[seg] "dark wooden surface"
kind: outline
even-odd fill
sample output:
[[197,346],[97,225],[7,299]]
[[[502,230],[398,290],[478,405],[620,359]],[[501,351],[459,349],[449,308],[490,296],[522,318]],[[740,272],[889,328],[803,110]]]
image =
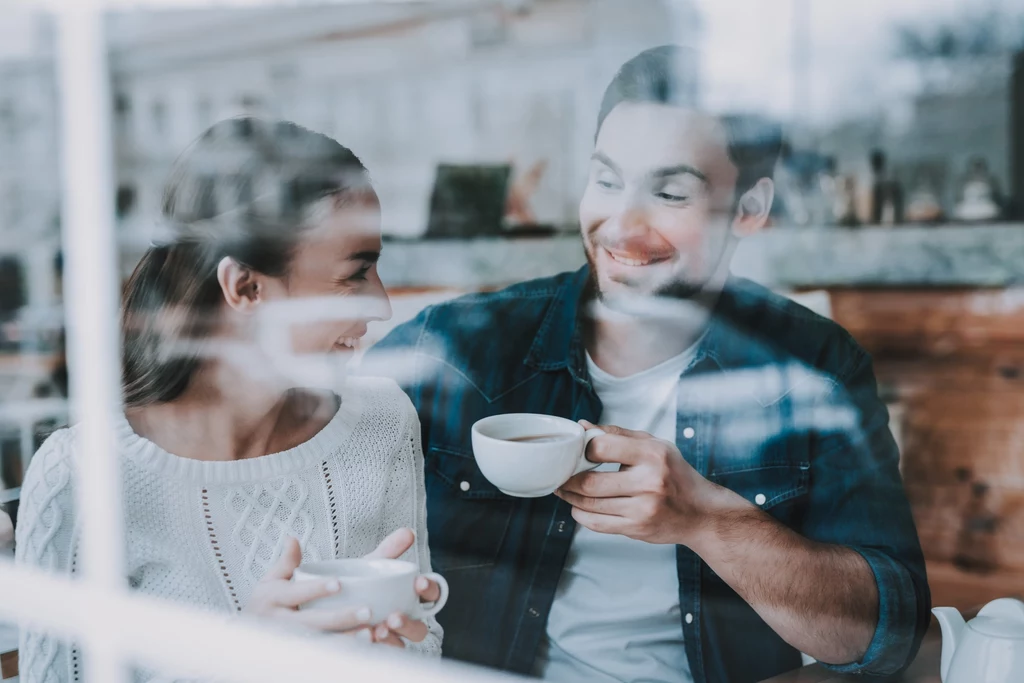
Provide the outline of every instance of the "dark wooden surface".
[[[940,683],[941,636],[938,624],[933,618],[931,626],[914,661],[902,677],[898,679],[901,683]],[[818,664],[812,664],[767,680],[763,683],[848,683],[856,682],[864,683],[864,676],[840,675],[831,672]]]
[[928,566],[934,604],[965,608],[1002,596],[1024,592],[1024,302],[1014,290],[848,290],[831,292],[832,316],[874,355],[877,378],[893,392],[902,408],[902,440],[901,469]]

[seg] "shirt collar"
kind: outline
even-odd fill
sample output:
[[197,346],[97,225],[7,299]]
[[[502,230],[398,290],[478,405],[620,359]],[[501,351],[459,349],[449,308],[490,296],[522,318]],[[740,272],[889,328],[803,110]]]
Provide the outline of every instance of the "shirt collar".
[[[708,360],[723,370],[770,363],[774,357],[770,345],[755,342],[760,336],[753,328],[749,316],[764,303],[753,288],[745,280],[730,277],[716,305],[709,327],[698,348],[692,367],[698,367]],[[567,369],[577,380],[588,381],[579,314],[581,302],[586,294],[590,279],[590,268],[587,264],[563,283],[555,293],[525,361],[528,366],[545,371]]]
[[766,302],[758,287],[748,281],[731,276],[716,303],[708,331],[704,338],[700,355],[715,363],[720,370],[727,370],[755,366],[769,365],[780,360],[774,341],[765,338],[764,331],[758,329],[758,320]]
[[587,378],[584,351],[579,321],[579,307],[587,289],[590,277],[590,267],[586,265],[564,281],[554,295],[552,302],[544,318],[525,361],[529,365],[540,370],[554,370],[566,368],[577,378]]

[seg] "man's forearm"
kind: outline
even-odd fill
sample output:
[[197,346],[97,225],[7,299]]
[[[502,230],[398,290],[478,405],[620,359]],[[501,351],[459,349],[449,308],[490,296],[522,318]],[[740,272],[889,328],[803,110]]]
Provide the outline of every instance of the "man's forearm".
[[859,661],[868,649],[878,622],[878,591],[872,570],[860,554],[846,547],[814,542],[789,529],[735,493],[716,486],[709,521],[690,547],[729,585],[787,642],[801,651],[825,663],[844,664]]

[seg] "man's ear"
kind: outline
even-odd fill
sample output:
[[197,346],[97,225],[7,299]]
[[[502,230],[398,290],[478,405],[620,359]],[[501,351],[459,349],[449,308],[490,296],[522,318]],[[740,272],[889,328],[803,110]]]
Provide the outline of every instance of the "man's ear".
[[225,257],[218,263],[217,272],[217,279],[226,302],[232,309],[244,313],[250,313],[261,300],[263,287],[262,278],[249,268],[241,265],[231,257]]
[[753,234],[764,228],[769,220],[774,197],[774,182],[768,178],[761,178],[752,188],[743,194],[738,203],[736,214],[733,221],[732,230],[736,236],[742,238]]

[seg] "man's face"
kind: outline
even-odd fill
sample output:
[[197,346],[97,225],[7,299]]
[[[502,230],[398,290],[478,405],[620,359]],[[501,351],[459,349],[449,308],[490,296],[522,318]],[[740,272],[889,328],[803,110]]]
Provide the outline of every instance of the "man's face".
[[689,109],[650,103],[621,103],[612,110],[601,127],[592,156],[587,186],[580,204],[580,220],[586,253],[602,298],[624,295],[665,295],[685,298],[696,294],[716,272],[729,245],[731,212],[738,170],[728,157],[726,131],[715,118]]

